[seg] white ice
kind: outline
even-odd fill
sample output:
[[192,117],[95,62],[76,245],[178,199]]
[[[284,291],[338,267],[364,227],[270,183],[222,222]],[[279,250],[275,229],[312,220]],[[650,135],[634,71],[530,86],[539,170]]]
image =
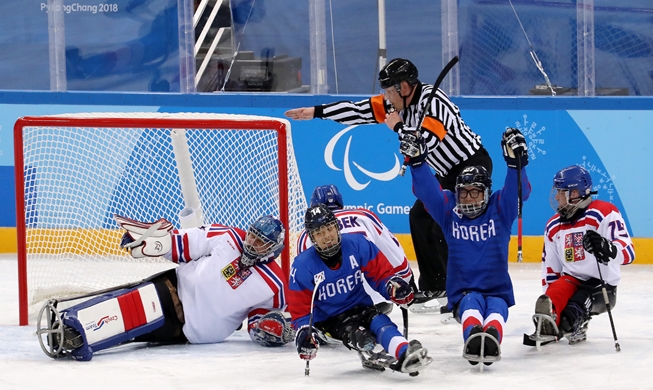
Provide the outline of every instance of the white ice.
[[[305,362],[299,359],[292,344],[276,349],[260,347],[251,342],[245,331],[238,331],[222,344],[152,347],[136,344],[130,344],[97,353],[90,362],[51,359],[42,352],[36,337],[34,325],[18,327],[17,270],[15,256],[0,254],[0,389],[125,389],[298,389],[306,390],[321,389],[523,389],[634,389],[653,388],[653,266],[635,264],[623,267],[617,305],[612,314],[622,351],[617,354],[607,313],[596,317],[590,322],[587,342],[569,346],[566,340],[541,347],[541,351],[522,345],[522,334],[534,331],[531,319],[535,300],[541,293],[539,264],[511,264],[510,270],[514,286],[517,304],[511,308],[502,346],[502,360],[480,372],[478,366],[472,366],[462,358],[462,338],[460,324],[441,324],[441,315],[409,313],[409,338],[418,338],[433,357],[433,363],[416,377],[388,371],[374,372],[361,368],[357,354],[340,345],[330,345],[320,349],[315,359],[310,362],[310,377],[304,377]],[[401,330],[401,312],[396,308],[390,315]]]

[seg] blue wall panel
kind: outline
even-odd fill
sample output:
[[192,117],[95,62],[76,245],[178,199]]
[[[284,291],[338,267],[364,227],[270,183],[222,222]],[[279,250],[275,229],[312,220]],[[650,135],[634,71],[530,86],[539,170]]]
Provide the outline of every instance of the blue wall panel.
[[[653,182],[641,179],[653,162],[648,145],[653,144],[653,134],[648,129],[653,120],[653,98],[568,98],[533,97],[529,98],[455,98],[467,123],[480,135],[495,163],[494,188],[499,189],[503,184],[506,168],[500,151],[500,136],[507,125],[520,128],[528,138],[531,161],[527,169],[534,192],[524,206],[524,234],[541,236],[546,220],[554,213],[548,201],[552,178],[556,171],[568,165],[581,164],[591,171],[599,198],[613,202],[621,209],[633,235],[639,237],[653,237],[650,213],[641,212],[642,198],[653,191]],[[347,205],[366,207],[377,213],[395,233],[409,233],[407,212],[415,199],[411,192],[410,174],[402,177],[396,175],[396,169],[401,160],[396,135],[383,124],[348,127],[329,121],[292,121],[293,142],[305,193],[308,197],[316,185],[332,183],[339,187]],[[0,92],[0,179],[3,185],[0,195],[6,210],[0,216],[0,226],[15,226],[13,191],[13,124],[19,116],[52,114],[65,112],[124,111],[202,112],[239,113],[281,117],[286,109],[342,99],[344,97],[273,94],[216,94],[202,95]],[[360,100],[365,96],[345,96],[346,99]]]

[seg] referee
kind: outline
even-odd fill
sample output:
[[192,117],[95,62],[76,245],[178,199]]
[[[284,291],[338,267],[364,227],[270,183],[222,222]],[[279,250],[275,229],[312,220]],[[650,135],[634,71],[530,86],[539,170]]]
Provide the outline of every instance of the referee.
[[[415,131],[422,112],[427,111],[422,124],[421,132],[429,151],[426,162],[437,172],[436,176],[443,189],[448,189],[455,192],[455,179],[464,167],[482,165],[492,174],[492,161],[481,140],[464,122],[457,107],[442,90],[438,89],[428,108],[427,99],[434,86],[419,82],[417,69],[411,61],[399,57],[390,61],[379,73],[380,86],[384,90],[383,94],[359,102],[343,101],[318,106],[292,109],[285,112],[286,117],[297,120],[309,120],[314,118],[329,119],[347,125],[384,123],[391,129],[398,133],[400,139],[407,132]],[[409,214],[410,230],[420,272],[419,283],[420,293],[416,297],[417,301],[420,295],[426,298],[446,298],[446,276],[448,249],[441,227],[431,218],[420,200],[416,201]],[[439,299],[440,303],[444,304],[444,299]]]

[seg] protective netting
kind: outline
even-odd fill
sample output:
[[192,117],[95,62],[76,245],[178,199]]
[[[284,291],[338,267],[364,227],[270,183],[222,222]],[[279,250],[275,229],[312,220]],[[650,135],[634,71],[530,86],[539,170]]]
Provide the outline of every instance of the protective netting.
[[[172,264],[164,259],[136,260],[119,248],[121,233],[113,216],[118,214],[142,221],[153,221],[162,217],[180,227],[178,214],[185,206],[170,135],[174,125],[141,126],[143,119],[190,120],[197,121],[199,127],[185,126],[196,184],[206,223],[214,222],[246,229],[256,218],[268,214],[280,217],[280,192],[285,191],[288,196],[288,230],[292,247],[303,225],[303,215],[307,207],[294,155],[290,126],[286,121],[275,118],[213,114],[104,113],[56,116],[73,119],[94,118],[99,124],[48,126],[25,124],[22,128],[27,276],[29,311],[32,316],[44,299],[68,297],[139,280],[159,271],[171,268]],[[276,128],[262,130],[255,123],[270,119],[286,126],[288,186],[282,189],[279,180],[279,148]],[[225,128],[224,121],[237,121],[242,128]],[[115,125],[107,125],[107,118],[120,118]],[[141,121],[138,127],[132,129],[130,121]]]
[[[547,89],[535,89],[536,85],[544,84],[544,78],[530,57],[529,39],[552,84],[560,87],[557,91],[559,95],[578,95],[578,90],[585,79],[595,85],[597,95],[653,95],[653,85],[650,81],[652,69],[653,43],[653,31],[651,27],[652,2],[636,1],[616,2],[604,0],[584,0],[584,9],[580,1],[534,1],[512,0],[520,20],[515,15],[509,2],[502,0],[465,0],[458,3],[458,28],[454,31],[459,35],[460,51],[460,95],[527,95],[534,94],[551,95]],[[520,26],[521,22],[528,37],[528,41]],[[585,39],[586,46],[579,45]]]

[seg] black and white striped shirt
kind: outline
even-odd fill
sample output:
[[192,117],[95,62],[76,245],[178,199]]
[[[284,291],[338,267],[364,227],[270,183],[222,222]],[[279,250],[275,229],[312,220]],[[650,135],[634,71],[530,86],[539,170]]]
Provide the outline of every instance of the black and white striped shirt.
[[[422,135],[429,151],[427,162],[440,176],[444,176],[454,167],[467,160],[477,152],[482,146],[480,136],[473,132],[464,122],[457,107],[442,90],[438,88],[422,125]],[[360,102],[342,101],[315,107],[315,118],[330,119],[346,125],[373,123],[384,123],[387,110],[383,95],[378,95]],[[420,116],[426,107],[428,97],[433,87],[427,84],[420,84],[407,108],[399,112],[404,125],[398,132],[414,131],[418,123]]]

